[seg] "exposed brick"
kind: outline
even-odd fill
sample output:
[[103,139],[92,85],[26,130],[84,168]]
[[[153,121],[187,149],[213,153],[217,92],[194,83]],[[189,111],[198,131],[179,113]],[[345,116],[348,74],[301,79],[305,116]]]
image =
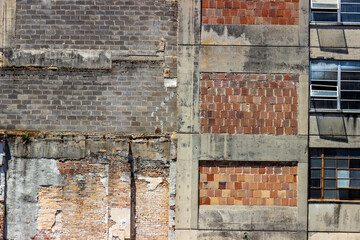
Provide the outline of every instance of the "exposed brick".
[[[200,172],[199,197],[199,205],[256,205],[260,206],[264,205],[271,206],[297,206],[297,164],[292,162],[287,163],[271,162],[232,162],[210,161],[200,161],[200,169],[204,167],[218,169],[225,169],[225,171],[219,172],[214,174],[215,177],[213,181],[207,181],[205,185],[201,179],[208,179],[208,176],[213,174]],[[242,171],[237,170],[242,168]]]
[[[298,106],[297,105],[297,87],[299,75],[295,74],[246,74],[224,73],[202,73],[201,85],[207,86],[206,90],[201,91],[200,115],[201,133],[208,133],[250,134],[288,135],[296,135],[298,122],[297,117]],[[282,96],[288,95],[287,98]]]
[[202,0],[202,24],[241,24],[284,25],[299,25],[299,0],[283,0],[279,1],[265,0],[257,0],[253,1],[241,0]]

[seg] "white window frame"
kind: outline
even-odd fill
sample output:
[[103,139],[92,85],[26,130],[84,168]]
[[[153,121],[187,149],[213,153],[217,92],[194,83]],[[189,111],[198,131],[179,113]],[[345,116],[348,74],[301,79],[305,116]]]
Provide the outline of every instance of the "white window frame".
[[[310,61],[310,88],[309,109],[319,111],[344,111],[355,112],[353,111],[360,112],[360,99],[353,99],[354,102],[358,102],[359,107],[356,109],[341,109],[341,102],[347,101],[341,98],[341,92],[359,92],[360,94],[360,89],[344,90],[341,89],[342,82],[356,82],[356,80],[342,80],[342,72],[349,72],[345,70],[347,69],[342,69],[341,63],[356,62],[357,61],[337,61],[315,60]],[[325,72],[327,71],[332,72],[337,71],[337,80],[321,80],[312,78],[312,63],[318,63],[320,62],[331,64],[336,64],[338,69],[328,70],[322,70]],[[312,100],[325,101],[329,100],[330,101],[336,101],[336,108],[315,108],[311,106]],[[330,86],[325,84],[323,85],[319,84],[320,81],[336,82],[336,86],[332,85]],[[322,87],[325,88],[333,88],[336,90],[316,90]],[[355,71],[351,70],[350,72],[360,72],[360,69]],[[332,95],[328,93],[333,91]],[[360,85],[360,78],[359,83]],[[317,82],[319,83],[312,83]]]
[[[323,23],[341,23],[356,24],[360,24],[360,20],[359,22],[351,22],[341,21],[341,13],[342,15],[341,8],[342,4],[341,1],[343,0],[337,0],[337,6],[335,7],[323,7],[319,6],[315,7],[314,5],[314,1],[312,0],[310,0],[310,4],[311,10],[310,18],[313,18],[312,17],[312,13],[317,11],[320,10],[329,10],[329,12],[334,12],[334,14],[336,10],[337,17],[337,21],[315,21],[311,19],[311,22],[318,23],[316,22]],[[350,4],[360,5],[360,1],[359,3],[357,3],[354,2]],[[356,12],[360,14],[360,9],[359,12]],[[327,1],[330,2],[332,1]],[[320,0],[316,0],[318,1]]]

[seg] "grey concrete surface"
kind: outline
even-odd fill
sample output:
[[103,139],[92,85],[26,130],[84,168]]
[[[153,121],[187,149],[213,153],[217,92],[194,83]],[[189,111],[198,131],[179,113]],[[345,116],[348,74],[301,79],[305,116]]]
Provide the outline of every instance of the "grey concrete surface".
[[7,174],[7,194],[6,205],[7,239],[31,239],[37,232],[38,194],[38,190],[39,186],[61,186],[61,177],[57,165],[57,161],[53,159],[35,159],[31,158],[27,159],[21,158],[13,158],[9,163],[9,170]]
[[266,206],[210,206],[202,205],[199,209],[199,229],[204,230],[238,230],[249,231],[253,230],[260,231],[297,231],[297,207]]
[[200,50],[200,72],[234,72],[257,73],[302,73],[307,72],[309,63],[308,58],[308,47],[275,47],[253,46],[202,46]]
[[311,232],[341,232],[358,233],[360,230],[360,224],[359,220],[360,214],[360,209],[358,204],[344,203],[313,203],[315,202],[309,204],[309,214],[308,216],[309,226],[308,230]]

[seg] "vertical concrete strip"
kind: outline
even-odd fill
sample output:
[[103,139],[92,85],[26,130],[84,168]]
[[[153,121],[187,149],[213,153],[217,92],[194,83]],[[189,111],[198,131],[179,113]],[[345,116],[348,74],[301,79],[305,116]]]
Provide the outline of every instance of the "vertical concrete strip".
[[[192,151],[193,145],[193,136],[186,134],[178,134],[178,149],[177,172],[176,199],[176,230],[187,229],[196,229],[198,222],[198,162]],[[177,235],[181,232],[175,232],[176,238],[178,238]]]
[[201,19],[201,0],[182,0],[178,2],[178,14],[179,18],[178,33],[178,45],[192,45],[200,43]]
[[298,96],[298,134],[301,135],[307,135],[308,133],[308,119],[309,99],[309,78],[308,74],[302,74],[304,75],[300,75],[299,79]]
[[16,10],[16,0],[1,0],[4,1],[4,10],[3,15],[4,13],[3,20],[4,18],[3,32],[2,39],[3,37],[2,47],[4,48],[8,48],[13,46],[15,34]]
[[308,200],[307,196],[308,188],[308,164],[305,159],[307,159],[307,154],[305,154],[304,157],[305,162],[298,163],[298,226],[297,239],[302,239],[306,240],[307,238],[307,218],[308,206],[307,208]]

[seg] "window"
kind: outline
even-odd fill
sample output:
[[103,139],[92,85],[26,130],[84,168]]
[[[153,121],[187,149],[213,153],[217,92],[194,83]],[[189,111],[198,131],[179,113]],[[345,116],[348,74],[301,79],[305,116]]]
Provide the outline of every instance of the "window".
[[337,200],[360,200],[360,149],[310,149],[310,162],[309,187],[310,189],[309,194],[309,198],[314,200],[318,199]]
[[360,2],[357,0],[311,0],[311,21],[316,22],[339,22],[356,23],[360,23]]
[[315,60],[311,62],[310,80],[311,78],[310,91],[310,108],[317,110],[360,110],[360,62],[356,61],[319,61]]

